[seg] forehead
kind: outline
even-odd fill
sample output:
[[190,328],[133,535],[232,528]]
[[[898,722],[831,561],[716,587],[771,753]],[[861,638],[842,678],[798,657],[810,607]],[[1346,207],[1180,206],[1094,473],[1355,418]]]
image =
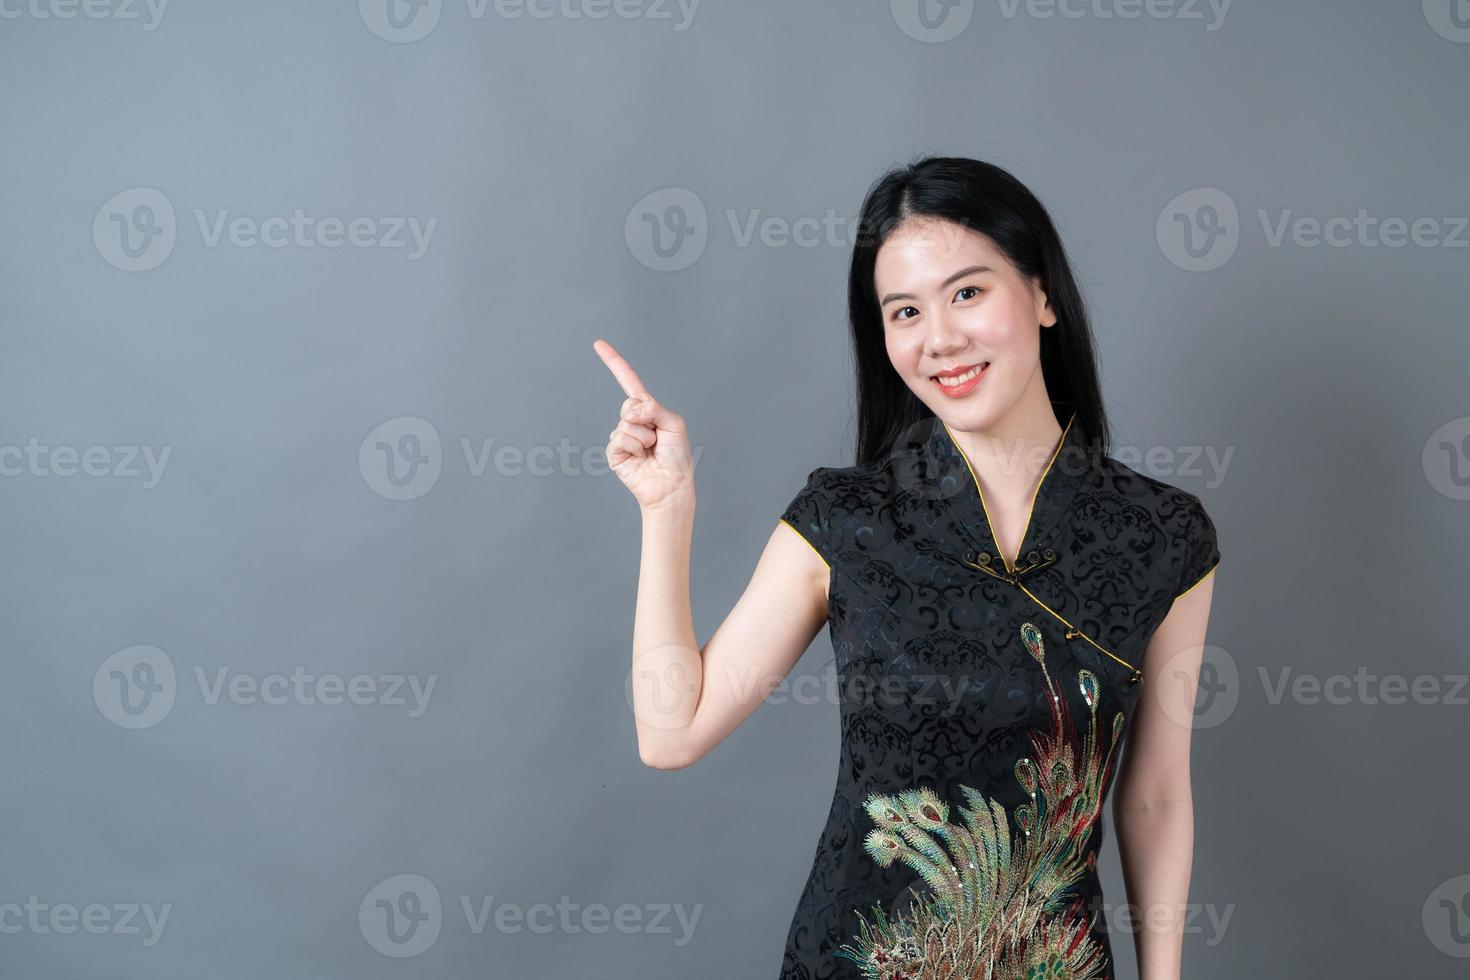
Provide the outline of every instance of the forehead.
[[891,289],[901,289],[939,282],[954,272],[969,265],[985,265],[999,271],[1010,266],[1003,252],[986,235],[951,220],[925,217],[907,219],[895,228],[880,248],[875,258],[874,277],[880,294]]

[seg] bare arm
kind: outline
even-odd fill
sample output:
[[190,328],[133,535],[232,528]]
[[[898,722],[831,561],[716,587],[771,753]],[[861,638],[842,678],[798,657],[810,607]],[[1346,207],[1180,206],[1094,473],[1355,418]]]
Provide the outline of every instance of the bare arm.
[[643,521],[641,564],[634,625],[631,684],[640,759],[649,766],[662,769],[682,769],[705,755],[749,716],[796,663],[826,619],[828,571],[824,561],[795,530],[779,522],[769,539],[744,594],[701,650],[694,635],[690,594],[690,556],[695,507],[692,455],[684,419],[655,400],[631,366],[605,340],[593,345],[627,395],[617,427],[609,434],[608,463],[639,503]]
[[642,558],[634,629],[632,686],[640,759],[658,769],[681,769],[700,759],[749,717],[797,662],[827,618],[827,566],[791,528],[777,524],[741,597],[701,650],[691,626],[689,559],[693,508],[645,515]]
[[1140,980],[1179,980],[1183,934],[1193,855],[1193,809],[1190,770],[1191,737],[1197,686],[1215,578],[1213,571],[1176,601],[1148,644],[1144,668],[1143,687],[1112,805],[1131,914],[1140,930],[1135,933]]

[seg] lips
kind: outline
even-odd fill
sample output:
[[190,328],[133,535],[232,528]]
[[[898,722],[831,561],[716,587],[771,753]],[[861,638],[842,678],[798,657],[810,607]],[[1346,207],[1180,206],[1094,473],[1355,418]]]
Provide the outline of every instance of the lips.
[[984,361],[976,364],[958,366],[931,376],[931,380],[935,382],[942,393],[949,397],[960,397],[972,391],[986,375],[990,362]]
[[983,361],[975,364],[963,365],[934,374],[931,377],[937,380],[948,380],[960,377],[971,372],[986,366],[991,362]]

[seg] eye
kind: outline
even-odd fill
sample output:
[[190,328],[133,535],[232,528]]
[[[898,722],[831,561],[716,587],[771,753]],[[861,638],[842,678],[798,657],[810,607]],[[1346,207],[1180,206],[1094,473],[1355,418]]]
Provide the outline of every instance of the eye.
[[979,288],[972,286],[966,286],[957,291],[956,296],[956,300],[964,300],[972,298],[980,292]]
[[901,315],[906,311],[912,311],[913,315],[917,315],[917,309],[911,306],[905,306],[895,311],[894,318],[902,320],[912,318]]

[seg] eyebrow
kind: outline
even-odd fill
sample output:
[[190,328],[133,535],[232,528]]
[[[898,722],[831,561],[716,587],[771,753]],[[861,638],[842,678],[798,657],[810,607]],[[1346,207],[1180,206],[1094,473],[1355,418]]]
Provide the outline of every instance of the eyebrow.
[[[951,275],[940,284],[941,288],[949,286],[958,280],[969,275],[992,271],[990,267],[982,265],[974,265],[961,270]],[[913,294],[905,293],[889,293],[880,302],[880,307],[894,300],[901,299],[912,299],[917,298]]]

